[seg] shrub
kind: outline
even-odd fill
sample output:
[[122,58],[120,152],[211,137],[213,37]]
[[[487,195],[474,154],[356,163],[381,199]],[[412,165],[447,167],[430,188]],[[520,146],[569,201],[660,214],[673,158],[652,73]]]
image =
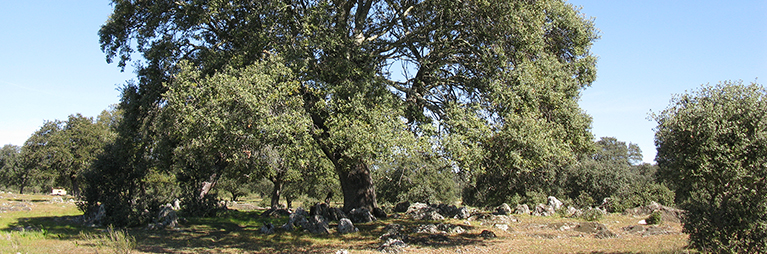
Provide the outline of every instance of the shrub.
[[658,124],[655,141],[658,151],[656,159],[659,167],[657,175],[676,191],[676,202],[687,212],[683,220],[685,232],[690,234],[690,246],[706,252],[716,252],[765,253],[767,248],[767,191],[765,187],[767,176],[767,107],[767,90],[756,83],[747,86],[739,82],[724,82],[714,86],[707,85],[689,94],[675,96],[669,108],[654,116]]
[[641,183],[642,184],[631,185],[624,189],[610,196],[612,201],[610,206],[605,208],[612,212],[622,212],[628,209],[637,207],[647,205],[654,201],[662,205],[669,206],[674,205],[674,192],[663,184],[653,183],[651,182]]
[[662,224],[662,212],[658,210],[656,210],[652,212],[646,220],[645,218],[646,223],[650,225]]
[[598,221],[602,219],[604,215],[604,212],[598,209],[594,208],[587,208],[583,213],[580,218],[585,220],[588,221]]

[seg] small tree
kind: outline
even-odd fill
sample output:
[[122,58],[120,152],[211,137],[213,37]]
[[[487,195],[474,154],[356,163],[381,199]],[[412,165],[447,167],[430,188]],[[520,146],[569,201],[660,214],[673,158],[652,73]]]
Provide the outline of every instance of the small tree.
[[742,81],[726,81],[713,86],[705,85],[691,93],[675,96],[668,108],[653,117],[658,123],[655,141],[658,152],[656,159],[659,165],[658,176],[676,190],[676,201],[687,213],[683,220],[685,232],[690,234],[690,245],[704,251],[721,252],[764,253],[767,248],[767,169],[767,90],[755,83],[743,86]]
[[8,144],[3,146],[0,150],[0,179],[2,179],[0,183],[6,189],[7,189],[14,185],[14,180],[13,176],[21,169],[18,162],[19,155],[22,149],[18,146]]

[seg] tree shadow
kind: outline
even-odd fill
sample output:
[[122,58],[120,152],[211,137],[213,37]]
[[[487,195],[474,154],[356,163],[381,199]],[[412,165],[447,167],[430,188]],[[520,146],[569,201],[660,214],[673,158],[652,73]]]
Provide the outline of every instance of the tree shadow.
[[[335,232],[328,234],[312,234],[308,232],[279,230],[275,233],[267,235],[260,232],[260,227],[269,222],[278,227],[287,221],[287,216],[265,218],[260,216],[261,211],[241,211],[231,210],[220,216],[213,218],[189,218],[181,223],[178,228],[170,229],[150,230],[145,226],[124,229],[126,233],[134,238],[137,244],[136,249],[143,252],[156,253],[181,252],[204,252],[215,249],[239,252],[266,253],[331,253],[341,248],[353,250],[375,250],[383,241],[378,238],[384,234],[386,225],[396,223],[404,226],[408,244],[438,248],[461,246],[481,243],[485,240],[478,234],[467,233],[457,234],[413,234],[412,229],[423,224],[450,223],[435,221],[416,221],[401,219],[384,219],[369,223],[354,225],[361,230],[357,233],[343,235]],[[87,241],[87,234],[107,234],[107,229],[83,226],[82,216],[47,216],[43,217],[20,218],[0,231],[11,232],[29,231],[42,233],[46,238],[67,241]],[[451,225],[464,227],[468,231],[473,230],[472,226],[456,224]],[[337,223],[330,223],[330,228],[337,228]]]

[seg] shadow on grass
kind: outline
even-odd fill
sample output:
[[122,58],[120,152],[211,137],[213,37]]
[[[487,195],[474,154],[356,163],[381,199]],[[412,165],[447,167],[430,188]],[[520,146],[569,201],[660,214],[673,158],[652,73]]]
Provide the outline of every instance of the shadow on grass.
[[[404,226],[403,234],[408,235],[407,244],[438,248],[468,245],[481,243],[484,239],[477,234],[464,233],[456,235],[436,234],[413,234],[413,229],[423,224],[436,224],[440,222],[415,221],[399,219],[384,219],[369,223],[354,225],[361,230],[357,233],[343,235],[336,233],[320,235],[297,231],[289,232],[279,229],[275,234],[267,235],[260,233],[260,227],[269,222],[278,227],[287,221],[287,216],[276,218],[264,218],[260,216],[261,211],[244,211],[230,210],[215,218],[190,218],[176,229],[158,230],[148,230],[144,227],[129,228],[125,231],[136,240],[138,251],[153,253],[184,252],[208,252],[212,250],[242,252],[267,253],[333,253],[339,249],[364,250],[375,250],[382,242],[379,238],[384,232],[386,225],[396,223]],[[67,241],[75,241],[82,240],[83,234],[106,234],[104,228],[94,228],[83,226],[79,216],[49,216],[45,217],[21,218],[1,230],[7,232],[32,231],[41,232],[46,238]],[[473,230],[472,226],[460,225],[468,231]],[[329,226],[334,229],[338,226],[336,222]]]
[[8,233],[13,232],[39,232],[46,236],[46,237],[54,239],[67,240],[79,239],[80,232],[98,232],[100,229],[85,227],[80,224],[80,216],[48,216],[46,217],[19,218],[16,222],[8,224],[6,228],[0,229],[1,230]]

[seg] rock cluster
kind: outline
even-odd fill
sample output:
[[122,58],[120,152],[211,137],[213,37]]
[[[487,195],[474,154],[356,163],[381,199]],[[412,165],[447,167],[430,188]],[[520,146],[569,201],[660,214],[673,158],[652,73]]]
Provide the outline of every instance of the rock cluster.
[[[416,220],[429,220],[436,221],[443,220],[447,218],[466,219],[470,217],[471,213],[467,207],[458,207],[454,205],[439,204],[435,205],[431,205],[423,203],[414,203],[404,202],[396,205],[394,211],[396,212],[403,211],[407,217]],[[405,205],[409,205],[405,210]]]
[[684,212],[683,210],[673,208],[661,205],[655,202],[651,202],[651,204],[630,209],[626,209],[623,213],[625,215],[643,216],[647,216],[656,211],[660,211],[662,216],[662,221],[680,223],[681,219]]
[[[289,219],[287,223],[280,227],[281,228],[287,231],[292,231],[299,227],[308,232],[315,234],[327,234],[330,232],[329,227],[328,220],[320,214],[311,215],[302,208],[298,208],[294,213],[290,214]],[[350,226],[354,229],[353,225]]]
[[356,208],[352,210],[350,210],[348,215],[349,219],[354,223],[366,223],[371,222],[376,220],[376,218],[368,209],[364,208]]
[[174,211],[174,206],[169,203],[164,205],[158,213],[157,217],[155,219],[155,223],[149,224],[147,228],[151,230],[156,229],[175,228],[178,226],[178,222],[179,218],[175,210]]

